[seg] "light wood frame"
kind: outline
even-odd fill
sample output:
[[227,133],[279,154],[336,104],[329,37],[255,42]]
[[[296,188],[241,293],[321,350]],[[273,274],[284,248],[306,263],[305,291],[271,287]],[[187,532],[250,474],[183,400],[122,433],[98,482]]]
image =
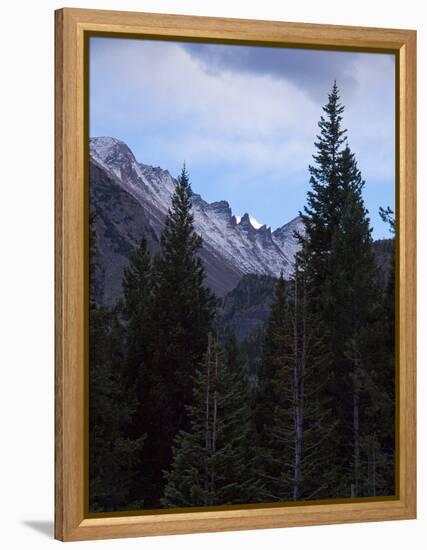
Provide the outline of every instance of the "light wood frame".
[[[416,31],[318,25],[263,21],[73,9],[66,8],[55,12],[56,46],[55,155],[56,285],[55,456],[55,537],[63,541],[200,532],[236,530],[352,522],[408,519],[416,517],[416,131]],[[390,52],[396,54],[397,78],[396,140],[397,212],[397,303],[396,307],[397,387],[397,493],[395,498],[380,501],[365,499],[273,507],[263,506],[253,508],[132,515],[124,514],[111,517],[87,517],[85,498],[85,410],[87,395],[84,366],[87,350],[86,326],[87,250],[87,222],[85,117],[88,113],[85,101],[85,38],[90,31],[174,38],[339,49]]]

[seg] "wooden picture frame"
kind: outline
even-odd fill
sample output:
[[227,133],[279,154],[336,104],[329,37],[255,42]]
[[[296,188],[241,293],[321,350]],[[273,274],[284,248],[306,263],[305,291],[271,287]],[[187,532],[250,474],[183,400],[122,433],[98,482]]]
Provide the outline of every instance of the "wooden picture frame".
[[[55,538],[65,541],[312,525],[416,518],[416,31],[276,22],[76,9],[65,8],[55,12],[56,51],[55,56],[55,137],[55,243],[56,301],[55,408]],[[85,413],[88,399],[84,365],[88,349],[86,295],[88,286],[87,245],[86,155],[85,128],[88,107],[85,89],[87,78],[87,36],[92,32],[225,42],[333,49],[387,52],[395,54],[397,66],[396,174],[398,178],[397,215],[397,298],[396,302],[397,385],[397,493],[395,497],[381,500],[365,498],[340,501],[208,511],[164,512],[137,515],[116,513],[107,517],[88,517],[86,502],[85,474],[87,466]]]

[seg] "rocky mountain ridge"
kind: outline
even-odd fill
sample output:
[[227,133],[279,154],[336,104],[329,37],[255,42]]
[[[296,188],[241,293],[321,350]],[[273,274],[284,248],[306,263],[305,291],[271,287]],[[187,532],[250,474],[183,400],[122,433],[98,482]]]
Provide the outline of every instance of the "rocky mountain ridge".
[[[91,208],[98,212],[97,231],[103,272],[100,277],[101,301],[110,303],[120,295],[121,272],[131,251],[136,245],[142,232],[146,236],[151,252],[157,253],[159,238],[177,180],[166,170],[140,163],[126,144],[118,139],[107,137],[97,137],[90,140],[90,180]],[[218,296],[222,296],[234,288],[242,276],[251,273],[276,277],[283,271],[285,278],[290,275],[298,243],[293,232],[302,232],[302,222],[298,217],[274,231],[265,225],[260,226],[252,221],[248,212],[240,218],[234,215],[228,202],[224,200],[211,203],[206,202],[200,195],[193,193],[193,209],[195,229],[203,237],[203,248],[201,256],[205,264],[208,284]]]

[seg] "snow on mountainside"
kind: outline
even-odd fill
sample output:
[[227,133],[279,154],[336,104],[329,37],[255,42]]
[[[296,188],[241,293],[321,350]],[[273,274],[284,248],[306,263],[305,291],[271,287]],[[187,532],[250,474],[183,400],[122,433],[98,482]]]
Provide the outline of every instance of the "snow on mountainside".
[[[249,216],[249,218],[250,222],[255,229],[258,229],[264,225],[265,224],[260,223],[257,219],[252,216]],[[238,224],[241,222],[242,217],[237,215],[235,215],[236,220]]]
[[[203,237],[206,270],[211,279],[211,286],[215,287],[214,277],[222,279],[221,289],[214,289],[221,294],[233,288],[240,277],[250,273],[278,276],[282,270],[285,277],[289,276],[292,269],[293,259],[298,247],[293,231],[302,231],[302,222],[298,217],[272,232],[269,227],[260,224],[247,213],[240,217],[234,216],[227,201],[207,203],[199,194],[193,193],[193,209],[195,229]],[[150,226],[157,235],[160,231],[163,221],[171,202],[171,198],[176,182],[167,170],[142,164],[137,161],[128,146],[120,140],[109,137],[98,137],[90,139],[90,152],[92,160],[105,171],[109,179],[133,197],[141,206]],[[221,277],[221,265],[228,270]],[[225,280],[229,275],[230,283]]]

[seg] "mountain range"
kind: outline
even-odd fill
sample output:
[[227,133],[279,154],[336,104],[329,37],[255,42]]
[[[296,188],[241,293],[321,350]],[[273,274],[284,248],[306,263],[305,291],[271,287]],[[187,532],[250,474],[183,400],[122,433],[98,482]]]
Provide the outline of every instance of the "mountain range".
[[[151,254],[158,253],[160,236],[177,180],[166,170],[138,162],[133,153],[125,143],[112,137],[95,137],[90,139],[90,197],[91,211],[96,213],[97,253],[98,257],[97,282],[97,302],[112,305],[120,295],[122,274],[132,252],[144,233]],[[301,232],[303,227],[301,219],[297,217],[273,231],[266,225],[260,226],[247,212],[241,217],[234,215],[228,202],[224,200],[208,203],[198,193],[193,193],[192,200],[195,230],[203,237],[203,246],[200,253],[205,267],[207,284],[218,297],[223,297],[235,287],[245,274],[254,274],[278,277],[282,271],[285,277],[289,277],[298,245],[295,232]]]

